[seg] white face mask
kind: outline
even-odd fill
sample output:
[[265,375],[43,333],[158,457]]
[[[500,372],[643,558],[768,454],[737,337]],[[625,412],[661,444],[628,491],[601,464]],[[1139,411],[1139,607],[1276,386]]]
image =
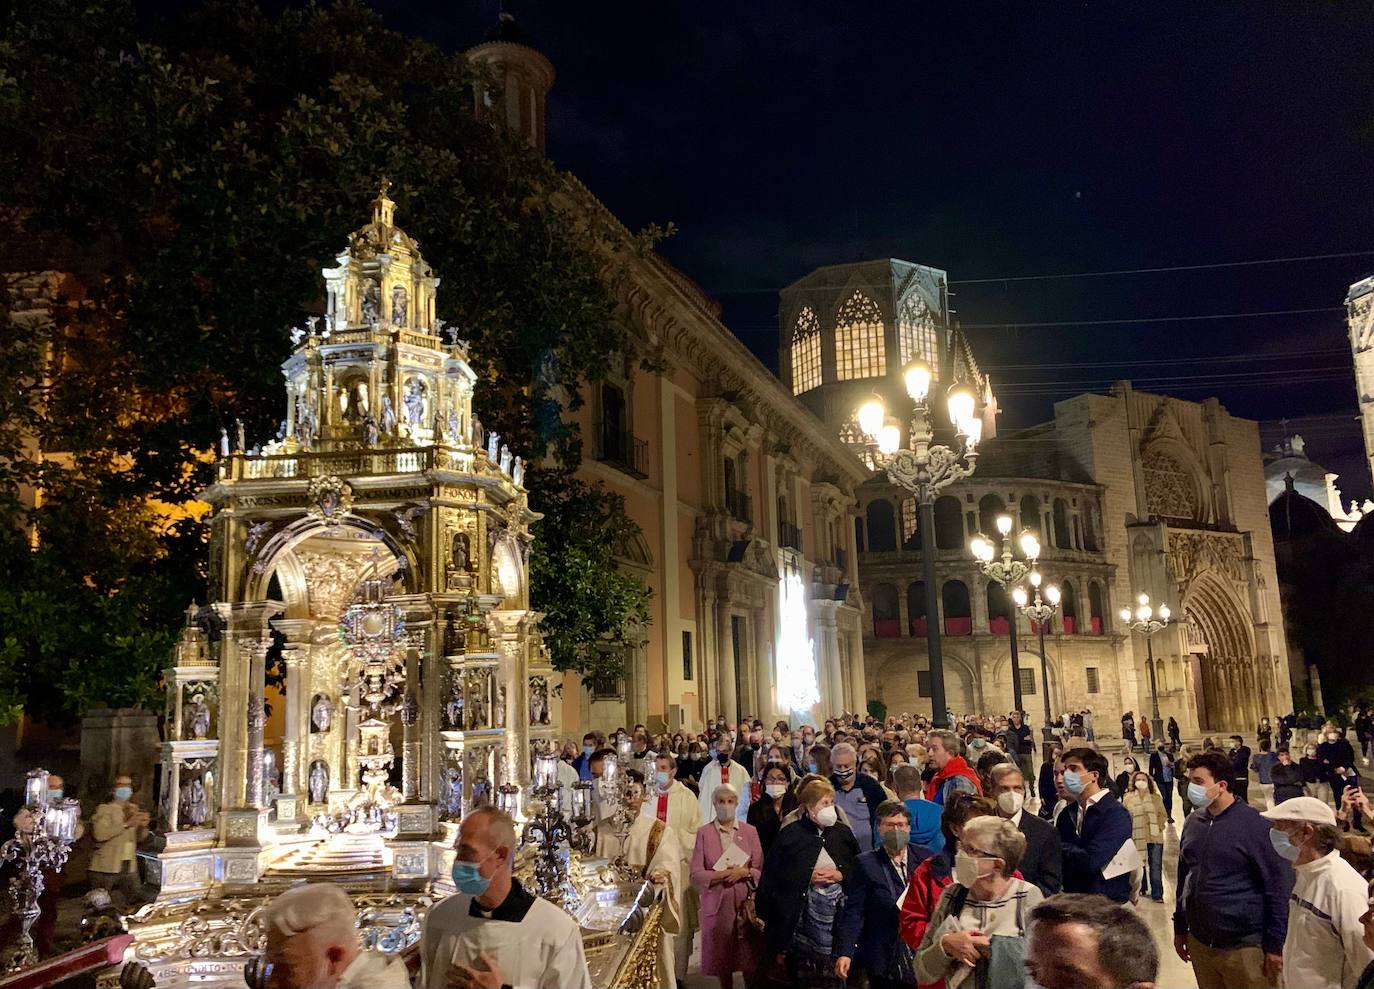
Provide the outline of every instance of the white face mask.
[[736,806],[725,804],[717,804],[715,807],[716,817],[719,823],[726,823],[734,820],[736,816]]
[[1148,782],[1144,780],[1138,780],[1133,784],[1137,790],[1144,792],[1148,790]]
[[980,877],[979,859],[961,851],[956,853],[954,863],[953,874],[955,881],[966,888],[971,888]]
[[997,802],[1000,810],[1009,817],[1015,816],[1022,808],[1024,804],[1024,795],[1017,791],[1005,791],[998,795]]
[[820,808],[813,815],[814,822],[823,829],[836,825],[838,818],[835,806],[831,805]]
[[778,783],[770,783],[765,786],[765,791],[770,798],[776,799],[783,796],[786,792],[787,788],[786,784]]

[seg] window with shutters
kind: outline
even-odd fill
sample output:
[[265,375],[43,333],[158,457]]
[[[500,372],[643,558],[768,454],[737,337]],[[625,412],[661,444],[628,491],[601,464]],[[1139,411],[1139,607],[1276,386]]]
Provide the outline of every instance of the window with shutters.
[[1028,668],[1019,668],[1018,671],[1022,696],[1034,695],[1036,692],[1034,674],[1033,670]]
[[1095,694],[1099,692],[1099,672],[1098,668],[1090,667],[1085,668],[1088,693]]

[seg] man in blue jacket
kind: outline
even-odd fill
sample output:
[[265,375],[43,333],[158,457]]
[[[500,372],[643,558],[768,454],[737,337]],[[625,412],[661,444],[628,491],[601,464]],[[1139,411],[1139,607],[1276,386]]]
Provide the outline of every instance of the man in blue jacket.
[[1065,752],[1061,761],[1064,768],[1064,786],[1073,800],[1059,816],[1056,827],[1063,845],[1063,890],[1067,892],[1103,895],[1119,904],[1130,899],[1130,870],[1109,879],[1104,878],[1103,871],[1133,836],[1133,823],[1130,813],[1108,789],[1110,779],[1108,762],[1099,752],[1088,748],[1073,748]]
[[898,923],[897,899],[904,894],[917,865],[931,854],[929,849],[911,842],[910,814],[902,802],[887,800],[875,808],[880,846],[860,855],[850,878],[846,880],[844,905],[836,921],[834,947],[836,975],[843,979],[851,977],[851,967],[866,972],[870,989],[903,989],[915,984],[911,951],[895,934]]
[[1175,919],[1175,948],[1180,957],[1193,965],[1199,986],[1221,989],[1247,989],[1278,984],[1287,925],[1288,900],[1294,884],[1294,871],[1271,845],[1269,822],[1230,791],[1234,771],[1229,759],[1220,752],[1204,752],[1188,762],[1188,799],[1196,811],[1187,817],[1180,841]]

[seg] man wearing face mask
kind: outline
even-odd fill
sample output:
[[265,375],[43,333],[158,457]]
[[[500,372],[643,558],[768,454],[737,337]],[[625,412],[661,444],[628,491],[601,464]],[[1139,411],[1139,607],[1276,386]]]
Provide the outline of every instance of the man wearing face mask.
[[853,873],[844,885],[845,899],[836,927],[834,950],[837,955],[835,973],[841,980],[851,977],[851,969],[866,972],[871,989],[892,989],[913,984],[911,950],[893,934],[897,927],[899,914],[897,900],[904,892],[918,864],[932,854],[929,849],[912,844],[909,812],[899,801],[886,801],[878,806],[876,813],[880,846],[859,856]]
[[590,765],[592,755],[601,747],[596,733],[589,732],[583,736],[583,746],[580,754],[572,762],[573,768],[577,770],[581,780],[591,780],[592,776]]
[[1018,767],[1007,762],[991,768],[990,777],[992,785],[989,795],[996,800],[998,815],[1014,824],[1026,839],[1026,847],[1018,867],[1023,877],[1036,886],[1047,897],[1062,891],[1062,841],[1052,824],[1024,811],[1025,778]]
[[700,772],[698,791],[699,825],[705,825],[715,820],[715,811],[711,794],[722,784],[731,786],[739,795],[740,819],[747,818],[751,792],[751,779],[749,771],[741,764],[733,760],[728,747],[720,744],[714,757]]
[[1309,797],[1299,797],[1284,802],[1261,815],[1271,823],[1270,842],[1281,857],[1294,864],[1295,882],[1288,908],[1288,926],[1283,951],[1282,985],[1294,989],[1346,989],[1354,985],[1374,955],[1364,943],[1362,918],[1368,907],[1368,883],[1339,854],[1341,836],[1332,807]]
[[1249,747],[1244,744],[1241,735],[1231,735],[1227,741],[1227,754],[1232,766],[1232,792],[1237,799],[1248,803],[1248,792],[1251,751]]
[[1352,777],[1359,781],[1354,769],[1355,761],[1353,747],[1345,737],[1343,731],[1334,724],[1328,722],[1323,729],[1322,739],[1317,748],[1317,759],[1325,771],[1327,780],[1331,788],[1333,802],[1338,806],[1343,793]]
[[1187,796],[1195,811],[1187,817],[1180,840],[1174,921],[1176,951],[1183,960],[1192,963],[1200,989],[1246,989],[1277,985],[1283,962],[1282,952],[1288,923],[1287,910],[1294,879],[1292,867],[1279,856],[1271,842],[1269,825],[1253,807],[1236,800],[1230,791],[1231,764],[1221,752],[1204,752],[1189,759]]
[[830,781],[835,790],[835,803],[848,817],[861,853],[871,851],[878,845],[877,820],[873,811],[888,798],[880,783],[871,777],[857,772],[858,756],[854,747],[846,742],[835,746],[831,753],[832,773]]
[[499,989],[504,985],[533,989],[591,989],[592,984],[585,958],[580,928],[572,917],[548,901],[532,895],[510,874],[518,844],[513,819],[489,804],[470,812],[462,821],[456,845],[452,875],[457,892],[429,908],[420,940],[421,970],[418,986],[460,989]]
[[1065,892],[1095,893],[1120,903],[1127,902],[1131,894],[1129,873],[1123,873],[1110,879],[1104,877],[1104,872],[1126,843],[1132,840],[1133,823],[1129,813],[1106,786],[1109,770],[1105,757],[1092,749],[1074,748],[1065,752],[1062,759],[1064,770],[1063,784],[1072,801],[1058,817],[1055,825],[1063,845],[1063,879]]

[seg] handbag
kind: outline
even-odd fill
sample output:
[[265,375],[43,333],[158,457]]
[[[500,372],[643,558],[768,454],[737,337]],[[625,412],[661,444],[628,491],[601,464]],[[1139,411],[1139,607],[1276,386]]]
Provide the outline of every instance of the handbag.
[[748,892],[746,897],[737,908],[734,927],[736,936],[742,938],[756,936],[764,931],[764,921],[758,917],[756,905],[756,884],[753,879],[747,880]]

